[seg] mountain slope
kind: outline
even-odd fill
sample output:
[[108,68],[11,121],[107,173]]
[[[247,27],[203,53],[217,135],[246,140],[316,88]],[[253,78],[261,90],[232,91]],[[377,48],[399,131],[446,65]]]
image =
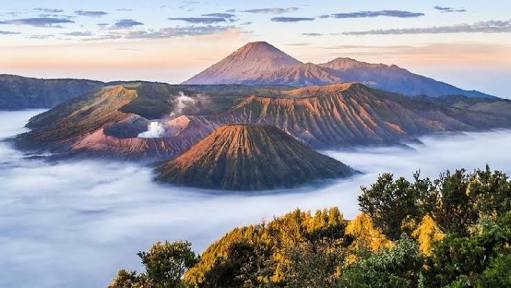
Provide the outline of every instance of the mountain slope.
[[158,180],[169,182],[180,185],[188,185],[197,187],[232,190],[259,190],[286,187],[292,187],[312,180],[351,176],[355,171],[338,161],[318,153],[305,146],[285,133],[272,126],[246,125],[228,125],[219,128],[177,158],[164,164],[157,169]]
[[369,88],[361,84],[337,84],[327,86],[307,87],[283,92],[285,96],[277,97],[269,97],[253,96],[247,98],[228,112],[216,117],[216,121],[223,123],[256,123],[276,126],[286,132],[305,143],[317,148],[326,148],[344,146],[380,144],[393,144],[422,135],[430,133],[450,131],[467,131],[499,127],[509,127],[511,123],[511,118],[507,116],[484,113],[449,107],[440,104],[431,98],[413,98]]
[[329,62],[318,65],[322,67],[331,69],[334,75],[342,79],[347,82],[359,82],[378,89],[402,94],[411,96],[424,95],[432,97],[437,97],[447,95],[463,95],[471,97],[490,97],[492,96],[476,91],[466,91],[446,83],[416,74],[412,73],[407,70],[394,65],[374,64],[360,62],[350,58],[337,58]]
[[2,74],[0,77],[0,110],[11,110],[37,108],[50,108],[73,98],[98,89],[107,84],[99,81],[72,79],[44,79],[28,78],[19,76]]
[[274,71],[263,72],[259,77],[254,80],[247,80],[243,82],[244,84],[257,85],[287,85],[299,87],[302,86],[321,85],[335,83],[339,83],[343,82],[341,78],[335,75],[330,69],[321,67],[311,63],[304,64],[300,64],[288,67],[281,68]]
[[265,73],[283,68],[301,64],[301,62],[288,55],[271,45],[265,42],[252,42],[243,46],[219,62],[210,67],[183,83],[184,84],[231,84],[236,83],[241,84],[245,81],[254,79]]

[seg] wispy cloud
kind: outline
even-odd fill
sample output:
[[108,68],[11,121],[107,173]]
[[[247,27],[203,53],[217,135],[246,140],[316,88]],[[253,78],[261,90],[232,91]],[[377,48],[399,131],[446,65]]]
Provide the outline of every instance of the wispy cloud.
[[301,35],[305,36],[316,37],[323,36],[323,34],[321,33],[312,32],[308,33],[302,33]]
[[204,14],[201,16],[210,17],[225,18],[227,19],[234,18],[236,15],[229,13],[210,13],[208,14]]
[[4,31],[0,30],[0,35],[16,35],[21,34],[20,32],[6,31]]
[[311,21],[315,20],[315,18],[303,17],[274,17],[270,19],[272,20],[270,21],[277,22],[287,22],[285,23],[294,22]]
[[34,8],[33,10],[35,11],[47,13],[61,13],[65,10],[53,8]]
[[46,34],[42,35],[32,35],[27,38],[31,39],[35,39],[42,40],[53,38],[55,37],[55,35],[49,34]]
[[471,24],[462,24],[447,26],[438,26],[418,28],[406,28],[388,29],[374,30],[358,31],[344,32],[343,35],[389,35],[412,34],[430,34],[453,33],[502,33],[511,32],[511,20],[505,21],[489,20],[491,21],[484,21]]
[[210,24],[222,22],[225,22],[226,20],[225,18],[215,17],[178,17],[174,18],[167,18],[170,20],[184,21],[189,23],[200,24]]
[[289,46],[295,46],[299,47],[304,46],[308,46],[312,43],[289,43],[284,45]]
[[107,15],[108,13],[104,11],[92,11],[79,10],[75,11],[75,14],[80,16],[95,17],[101,17]]
[[455,8],[449,7],[435,6],[434,9],[441,11],[443,13],[461,12],[466,12],[467,10],[463,8]]
[[265,8],[253,9],[243,10],[242,12],[250,13],[265,14],[282,14],[284,13],[297,11],[299,9],[296,7],[290,7],[286,8]]
[[232,26],[215,26],[209,25],[199,27],[195,26],[183,27],[173,27],[163,28],[156,31],[131,31],[126,34],[124,38],[133,39],[154,39],[171,38],[185,36],[194,36],[207,35],[214,34],[227,31],[228,30],[236,28]]
[[113,25],[112,29],[127,29],[132,28],[136,26],[138,26],[145,25],[141,22],[139,22],[132,19],[123,19],[118,21]]
[[123,12],[127,12],[134,11],[132,9],[128,8],[118,8],[120,9],[116,9],[116,11]]
[[76,31],[72,32],[64,33],[62,35],[68,36],[79,37],[83,37],[92,36],[93,34],[92,32],[88,31],[83,32],[81,31]]
[[414,46],[404,45],[392,45],[388,46],[378,45],[333,45],[335,46],[323,47],[323,49],[333,50],[337,50],[337,49],[341,50],[346,49],[362,49],[360,50],[374,49],[378,50],[383,49],[401,49],[414,48]]
[[68,19],[60,18],[54,18],[41,17],[37,18],[33,18],[11,19],[13,20],[0,21],[0,24],[24,25],[25,25],[37,27],[59,27],[58,24],[64,24],[73,23],[75,22]]
[[344,13],[336,13],[329,15],[322,15],[321,18],[337,18],[341,19],[356,18],[364,18],[385,17],[408,18],[413,18],[420,17],[426,15],[423,13],[406,11],[396,10],[382,10],[380,11],[364,11]]

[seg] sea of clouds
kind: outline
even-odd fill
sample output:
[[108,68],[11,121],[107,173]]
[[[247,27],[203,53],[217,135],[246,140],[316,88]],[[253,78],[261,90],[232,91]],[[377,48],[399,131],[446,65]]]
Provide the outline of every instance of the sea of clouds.
[[[410,144],[411,150],[403,147],[364,148],[347,151],[324,151],[329,155],[340,160],[365,173],[350,179],[334,181],[320,186],[309,186],[294,190],[284,190],[262,193],[225,193],[175,187],[153,183],[152,169],[132,163],[92,160],[50,162],[31,158],[12,148],[8,142],[0,142],[0,255],[0,287],[105,287],[120,268],[141,269],[136,252],[147,249],[156,240],[189,239],[197,251],[203,250],[210,243],[236,226],[257,223],[299,208],[307,210],[339,206],[348,219],[358,214],[357,198],[360,186],[372,184],[379,173],[388,172],[409,177],[418,169],[425,176],[435,177],[445,170],[463,167],[470,169],[481,168],[488,164],[493,168],[511,172],[511,154],[509,150],[511,131],[503,130],[484,133],[471,133],[420,138],[423,144]],[[30,110],[17,112],[0,112],[0,139],[8,138],[23,131],[27,119],[41,111]]]

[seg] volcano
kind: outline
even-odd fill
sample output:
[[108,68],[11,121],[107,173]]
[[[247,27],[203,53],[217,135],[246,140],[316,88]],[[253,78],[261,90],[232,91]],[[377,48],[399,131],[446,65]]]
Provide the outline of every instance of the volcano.
[[408,96],[422,96],[437,97],[449,95],[461,95],[469,97],[488,98],[493,96],[474,90],[465,90],[443,82],[411,72],[395,65],[375,64],[358,61],[350,58],[337,58],[329,62],[321,64],[303,63],[266,42],[250,42],[227,57],[186,81],[182,84],[227,84],[268,85],[302,87],[307,86],[356,82],[364,84],[370,87],[401,94]]
[[167,162],[157,169],[158,180],[180,185],[211,189],[234,190],[263,190],[279,188],[288,188],[316,180],[352,176],[356,171],[336,160],[314,151],[279,129],[272,126],[232,124],[220,127],[211,134],[175,159]]
[[237,50],[219,62],[210,67],[183,83],[184,84],[232,84],[236,83],[240,84],[258,78],[260,75],[283,68],[290,67],[301,64],[301,62],[266,42],[250,42]]

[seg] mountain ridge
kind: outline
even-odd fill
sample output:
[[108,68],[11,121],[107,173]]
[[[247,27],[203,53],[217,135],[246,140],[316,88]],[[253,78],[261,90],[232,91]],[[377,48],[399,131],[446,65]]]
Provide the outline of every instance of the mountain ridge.
[[[428,134],[442,132],[475,131],[511,127],[511,101],[494,98],[469,98],[464,96],[435,98],[427,97],[409,97],[368,87],[359,83],[334,84],[325,86],[311,86],[293,89],[259,88],[252,86],[183,86],[143,83],[139,85],[122,85],[104,88],[103,92],[97,92],[71,101],[32,118],[27,126],[32,130],[15,138],[18,147],[33,150],[49,150],[56,153],[85,154],[133,159],[152,159],[164,157],[175,157],[205,137],[220,126],[235,123],[269,125],[277,127],[302,142],[316,149],[326,149],[357,146],[398,144]],[[160,126],[161,133],[154,138],[137,137],[152,125]],[[183,107],[181,112],[176,114],[177,101],[183,94],[194,103],[192,107]]]
[[[237,84],[260,85],[288,85],[297,87],[313,85],[320,85],[347,82],[359,82],[372,87],[409,96],[425,96],[436,97],[448,95],[462,95],[470,97],[495,97],[475,90],[464,90],[443,82],[427,77],[413,73],[396,65],[374,64],[358,61],[354,59],[345,57],[338,57],[328,62],[319,64],[303,63],[268,43],[264,42],[251,42],[240,48],[233,53],[182,83],[183,84]],[[294,60],[287,61],[285,65],[277,65],[257,66],[265,69],[249,69],[253,64],[266,58],[289,58]],[[240,55],[239,51],[252,50],[254,45],[268,46],[273,48],[265,50],[268,53],[259,53],[255,55],[246,54]],[[231,62],[236,64],[231,67]],[[245,60],[247,67],[243,64]]]

